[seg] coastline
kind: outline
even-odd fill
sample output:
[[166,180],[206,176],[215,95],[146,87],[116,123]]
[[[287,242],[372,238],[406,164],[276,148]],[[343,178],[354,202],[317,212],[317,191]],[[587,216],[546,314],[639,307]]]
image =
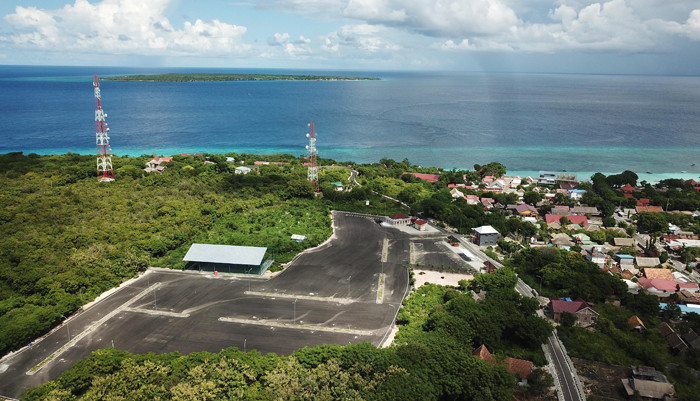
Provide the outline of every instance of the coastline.
[[[333,159],[338,162],[352,162],[360,164],[378,163],[381,158],[391,158],[398,161],[407,158],[412,164],[424,167],[436,167],[446,169],[472,170],[474,163],[484,164],[495,160],[507,166],[507,175],[538,178],[540,171],[564,172],[577,175],[577,179],[581,181],[589,180],[592,175],[599,172],[606,175],[617,174],[629,169],[637,174],[639,182],[644,181],[653,184],[666,179],[675,178],[700,180],[700,167],[687,165],[683,171],[680,167],[675,171],[662,169],[664,166],[652,166],[645,170],[621,164],[620,169],[612,169],[608,163],[600,162],[601,169],[593,169],[595,163],[589,163],[586,169],[569,169],[570,163],[555,164],[555,159],[540,159],[541,165],[535,163],[531,157],[522,157],[529,160],[525,168],[510,167],[514,157],[502,157],[502,152],[516,150],[522,155],[519,148],[490,148],[487,156],[483,156],[473,162],[463,162],[457,167],[447,165],[450,157],[443,154],[451,150],[436,148],[422,151],[422,158],[417,159],[411,149],[382,148],[364,149],[336,148],[326,150],[320,154],[321,157]],[[300,156],[306,153],[303,147],[208,147],[204,146],[195,148],[183,146],[151,149],[137,148],[118,148],[118,151],[113,150],[112,155],[134,157],[152,155],[170,156],[185,153],[191,154],[198,153],[223,154],[227,153],[264,155],[285,154]],[[40,149],[26,150],[20,149],[0,150],[0,154],[15,152],[34,153],[41,155],[60,155],[70,153],[77,153],[83,155],[95,155],[94,149]],[[566,158],[567,150],[556,148],[540,149],[550,154],[563,153],[557,160]],[[694,155],[698,152],[694,149],[676,149],[670,148],[665,151]],[[622,151],[626,153],[643,154],[641,149],[630,148]],[[648,153],[650,149],[642,149]],[[463,158],[468,161],[468,155]],[[479,153],[477,149],[471,149]]]

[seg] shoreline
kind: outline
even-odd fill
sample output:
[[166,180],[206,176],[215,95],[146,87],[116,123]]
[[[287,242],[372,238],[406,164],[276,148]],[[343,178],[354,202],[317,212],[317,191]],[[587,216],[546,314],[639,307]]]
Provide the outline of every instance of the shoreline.
[[[649,168],[650,173],[631,166],[622,167],[617,170],[612,169],[609,163],[600,162],[601,169],[591,170],[593,162],[586,165],[587,169],[566,169],[555,160],[543,160],[540,168],[527,168],[509,167],[510,162],[514,162],[514,157],[506,157],[503,153],[513,150],[510,148],[491,148],[488,156],[482,156],[476,163],[480,164],[497,161],[505,165],[507,169],[506,175],[537,178],[540,171],[564,172],[576,175],[579,181],[589,180],[592,175],[599,172],[606,175],[617,174],[629,169],[637,174],[639,182],[644,181],[653,184],[666,179],[675,178],[700,180],[700,167],[688,165],[675,171],[658,168]],[[445,157],[438,157],[442,150],[438,148],[426,150],[419,161],[414,158],[417,154],[414,149],[381,148],[375,149],[353,148],[329,148],[319,155],[340,162],[352,162],[358,164],[368,164],[377,163],[384,157],[399,161],[406,157],[414,165],[425,167],[435,167],[450,171],[454,168],[461,170],[472,170],[472,166],[466,161],[456,166],[445,166]],[[195,148],[184,146],[180,147],[137,148],[121,147],[111,153],[116,156],[127,157],[152,156],[156,154],[163,156],[178,155],[182,153],[197,153],[224,154],[230,153],[263,155],[288,154],[298,157],[306,153],[302,146],[296,147],[283,146],[279,147],[201,147]],[[41,155],[64,155],[70,153],[76,153],[82,155],[95,155],[95,150],[90,148],[76,149],[55,148],[57,149],[10,149],[0,150],[0,154],[20,152],[26,155],[34,153]],[[570,151],[568,148],[537,149],[552,154],[561,153],[560,160]],[[659,151],[680,152],[694,155],[697,150],[686,148],[681,149],[667,148]],[[640,153],[641,148],[631,148],[620,151],[626,153]],[[528,161],[534,165],[533,156],[527,156]],[[398,154],[401,150],[404,154]]]

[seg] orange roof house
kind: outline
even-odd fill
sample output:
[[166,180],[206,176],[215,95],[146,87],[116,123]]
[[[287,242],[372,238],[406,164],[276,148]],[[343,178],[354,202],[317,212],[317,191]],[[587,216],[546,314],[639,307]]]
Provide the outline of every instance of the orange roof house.
[[656,279],[669,280],[673,281],[675,278],[672,273],[671,270],[662,268],[652,268],[648,267],[643,269],[643,273],[646,278],[651,280],[652,279]]
[[640,331],[646,330],[644,323],[640,320],[638,316],[634,315],[628,320],[628,324],[630,328],[630,329],[634,329]]
[[588,220],[586,216],[566,215],[562,215],[546,214],[545,218],[548,225],[554,222],[560,223],[561,217],[566,217],[572,224],[576,224],[582,227],[588,227]]
[[473,355],[476,356],[492,365],[494,364],[494,361],[492,356],[484,344],[480,345],[475,351],[474,349]]
[[636,209],[637,213],[641,213],[645,212],[650,213],[663,213],[664,211],[662,207],[660,206],[637,206]]
[[506,358],[507,370],[512,374],[520,378],[522,382],[525,382],[532,372],[534,366],[533,362],[514,358]]

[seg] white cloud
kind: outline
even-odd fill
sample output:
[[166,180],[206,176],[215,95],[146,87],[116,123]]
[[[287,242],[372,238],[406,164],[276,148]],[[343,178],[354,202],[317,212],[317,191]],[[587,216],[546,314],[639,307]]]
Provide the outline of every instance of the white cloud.
[[15,13],[7,15],[3,18],[14,28],[15,32],[8,34],[8,39],[18,47],[48,49],[55,51],[72,51],[119,54],[164,55],[227,55],[245,53],[250,48],[243,40],[243,36],[246,32],[247,27],[228,24],[215,19],[207,22],[198,19],[193,22],[186,21],[180,29],[174,28],[163,14],[171,0],[105,0],[92,4],[85,0],[75,0],[74,5],[69,5],[57,10],[43,10],[32,7],[16,7]]
[[[662,49],[677,35],[700,41],[700,10],[695,10],[698,0],[632,0],[410,0],[276,0],[270,4],[288,11],[322,13],[328,18],[353,19],[361,22],[355,26],[390,27],[399,32],[417,33],[427,37],[440,38],[435,48],[452,51],[498,51],[555,52],[565,50],[623,51],[630,52]],[[337,52],[342,44],[353,45],[358,42],[347,37],[340,30],[324,40],[324,49]],[[382,37],[389,31],[374,33],[374,40],[390,42]],[[531,20],[524,19],[516,14],[516,9],[525,13]]]
[[324,39],[323,49],[329,52],[338,52],[341,47],[364,53],[376,53],[381,51],[390,52],[398,51],[401,47],[398,45],[385,41],[376,34],[384,29],[376,25],[362,24],[358,25],[345,25],[340,29],[329,34]]
[[349,0],[344,12],[346,17],[364,20],[370,23],[388,25],[422,33],[429,36],[454,36],[476,34],[490,34],[499,32],[512,26],[518,22],[515,12],[500,0],[413,0],[409,1],[399,0]]
[[[295,57],[311,53],[311,49],[310,46],[311,40],[302,36],[301,34],[297,40],[291,41],[289,33],[275,33],[272,37],[268,38],[268,44],[271,46],[278,46],[282,48],[284,53],[292,57]],[[267,53],[265,57],[271,57],[275,53]]]
[[287,33],[275,33],[273,36],[268,39],[268,44],[272,46],[279,46],[284,44],[288,42],[290,37],[291,36]]
[[632,52],[662,48],[664,43],[670,39],[668,34],[677,34],[684,35],[696,40],[700,39],[700,11],[694,10],[685,24],[657,19],[647,20],[641,18],[634,8],[624,0],[612,0],[605,2],[573,5],[569,2],[562,1],[556,8],[549,11],[548,15],[553,23],[529,23],[522,21],[493,35],[472,35],[461,40],[449,40],[438,45],[445,50],[464,50],[468,51],[483,50],[500,51],[506,49],[530,52],[553,52],[567,50],[621,51]]

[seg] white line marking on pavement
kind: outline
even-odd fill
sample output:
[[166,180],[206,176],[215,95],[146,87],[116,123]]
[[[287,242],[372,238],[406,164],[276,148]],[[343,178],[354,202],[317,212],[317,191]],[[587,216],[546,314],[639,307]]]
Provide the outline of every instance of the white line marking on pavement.
[[26,374],[29,375],[33,375],[53,360],[90,333],[115,315],[129,307],[134,302],[152,290],[160,286],[160,283],[155,283],[106,315],[101,319],[91,325],[79,334],[73,338],[66,344],[36,365],[29,370]]

